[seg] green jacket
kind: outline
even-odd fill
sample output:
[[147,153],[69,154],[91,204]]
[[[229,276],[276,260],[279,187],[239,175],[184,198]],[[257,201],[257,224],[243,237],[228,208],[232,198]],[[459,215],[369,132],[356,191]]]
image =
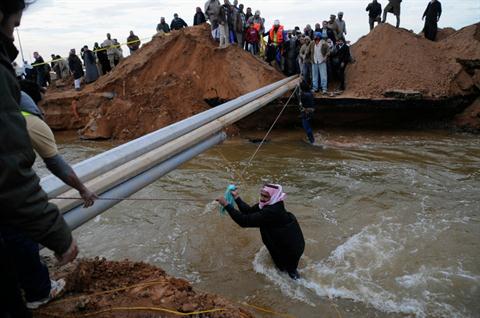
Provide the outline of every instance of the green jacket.
[[20,91],[11,62],[18,53],[12,42],[0,32],[0,165],[0,225],[12,227],[24,232],[37,242],[59,254],[66,252],[72,241],[71,231],[55,205],[49,203],[47,196],[40,186],[38,177],[31,167],[36,159],[26,128],[26,123],[19,109]]

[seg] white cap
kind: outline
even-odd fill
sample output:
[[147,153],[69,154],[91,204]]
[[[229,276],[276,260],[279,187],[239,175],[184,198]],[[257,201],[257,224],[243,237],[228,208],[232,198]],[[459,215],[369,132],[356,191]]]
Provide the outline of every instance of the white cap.
[[279,26],[280,25],[280,21],[278,19],[274,21],[274,25],[276,26]]

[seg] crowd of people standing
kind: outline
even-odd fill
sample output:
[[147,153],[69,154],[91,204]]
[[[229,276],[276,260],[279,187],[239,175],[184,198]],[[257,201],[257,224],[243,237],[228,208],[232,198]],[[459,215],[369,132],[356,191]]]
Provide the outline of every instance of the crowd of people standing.
[[[292,29],[287,29],[276,19],[270,28],[266,28],[265,21],[259,10],[253,11],[251,7],[246,8],[236,0],[223,0],[223,4],[218,0],[207,0],[203,9],[197,6],[193,19],[193,25],[199,25],[207,22],[211,23],[212,37],[217,40],[221,49],[234,44],[258,56],[288,75],[301,74],[312,87],[313,91],[321,91],[326,94],[328,89],[328,79],[336,78],[340,84],[332,93],[344,91],[345,87],[344,72],[347,64],[352,61],[349,48],[349,43],[346,39],[347,27],[343,12],[333,14],[321,23],[316,23],[313,29],[309,23],[302,30],[297,26]],[[24,77],[36,81],[42,88],[51,84],[50,71],[54,71],[57,79],[63,79],[73,75],[76,90],[80,90],[82,78],[86,84],[94,82],[100,76],[108,73],[123,59],[123,51],[117,39],[113,39],[109,33],[107,38],[99,45],[97,41],[91,51],[86,45],[80,50],[80,59],[76,54],[76,50],[72,49],[66,61],[58,55],[53,54],[51,63],[46,63],[37,51],[34,55],[35,61],[32,68],[27,62],[23,67],[15,65],[18,77]],[[401,0],[389,0],[385,8],[376,0],[372,0],[367,7],[370,30],[373,30],[375,23],[385,23],[389,12],[396,16],[396,27],[400,26]],[[439,0],[430,0],[423,16],[425,20],[424,34],[427,39],[436,40],[437,24],[442,12]],[[156,28],[157,33],[166,33],[188,27],[187,23],[175,13],[169,25],[163,16]],[[140,48],[141,39],[131,30],[126,42],[131,55]]]

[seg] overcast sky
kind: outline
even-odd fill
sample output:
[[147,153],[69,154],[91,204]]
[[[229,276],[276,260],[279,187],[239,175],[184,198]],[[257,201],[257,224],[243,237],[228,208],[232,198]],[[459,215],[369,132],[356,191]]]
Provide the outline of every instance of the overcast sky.
[[[53,53],[66,57],[71,48],[79,49],[84,45],[92,47],[94,42],[102,42],[105,38],[105,34],[109,32],[123,44],[131,29],[141,38],[150,38],[155,32],[156,25],[163,15],[169,24],[175,12],[191,26],[196,6],[204,7],[205,1],[185,0],[82,0],[38,0],[25,11],[19,31],[25,57],[31,62],[33,52],[37,51],[46,59]],[[328,18],[331,13],[344,12],[344,19],[347,24],[347,40],[355,41],[368,32],[368,16],[365,9],[370,0],[264,0],[260,1],[247,0],[239,2],[254,10],[259,9],[266,20],[266,27],[270,28],[273,20],[278,19],[288,29],[298,25],[303,29],[306,24],[314,24]],[[442,0],[443,14],[438,26],[443,27],[449,26],[457,29],[480,21],[480,0]],[[401,26],[419,33],[423,27],[421,18],[429,0],[403,0],[402,5]],[[387,22],[394,23],[395,17],[389,14]],[[383,7],[387,4],[387,0],[379,0]],[[18,48],[18,38],[16,44]]]

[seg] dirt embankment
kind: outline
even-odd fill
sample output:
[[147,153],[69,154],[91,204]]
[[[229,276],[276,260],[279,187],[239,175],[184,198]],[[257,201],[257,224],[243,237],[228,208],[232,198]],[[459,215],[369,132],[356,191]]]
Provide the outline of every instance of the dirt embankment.
[[380,25],[352,46],[352,52],[356,61],[348,67],[346,75],[347,81],[347,88],[346,95],[362,98],[384,98],[389,91],[399,90],[419,92],[423,98],[445,98],[478,94],[480,85],[479,76],[480,69],[470,69],[463,61],[480,61],[480,22],[455,32],[450,29],[441,32],[441,41],[433,42],[404,29],[397,29],[388,24]]
[[[79,93],[69,90],[49,93],[43,105],[49,125],[55,129],[79,129],[83,138],[106,138],[132,139],[208,109],[211,102],[229,100],[281,79],[283,75],[262,61],[235,46],[221,50],[211,38],[209,27],[205,25],[174,32],[166,36],[157,36],[134,55],[121,62],[113,71]],[[465,103],[474,101],[480,90],[480,22],[457,31],[450,28],[440,30],[439,41],[433,42],[405,29],[397,29],[387,24],[380,25],[353,45],[351,49],[355,62],[349,65],[346,72],[347,90],[337,98],[372,99],[380,100],[388,98],[445,101],[453,101],[465,108]],[[480,130],[480,119],[471,118],[471,111],[468,119],[459,118],[455,122],[459,127],[471,130]],[[265,121],[263,113],[248,118],[248,122],[261,124]]]
[[59,299],[33,312],[35,317],[113,317],[117,318],[130,317],[178,317],[183,313],[191,313],[191,316],[218,318],[253,318],[253,315],[219,296],[195,291],[187,281],[169,276],[161,269],[144,263],[136,263],[128,261],[117,262],[107,261],[103,259],[95,259],[91,260],[82,260],[60,272],[54,272],[55,279],[64,278],[67,282],[65,294]]
[[211,38],[209,25],[204,25],[173,32],[168,35],[159,35],[133,55],[125,59],[109,74],[100,78],[96,83],[89,85],[82,91],[77,93],[70,90],[62,92],[55,91],[47,95],[42,105],[46,112],[46,120],[53,129],[81,129],[82,136],[86,138],[110,138],[131,139],[145,134],[210,108],[209,102],[230,100],[281,79],[284,77],[267,64],[235,46],[218,50],[217,45]]

